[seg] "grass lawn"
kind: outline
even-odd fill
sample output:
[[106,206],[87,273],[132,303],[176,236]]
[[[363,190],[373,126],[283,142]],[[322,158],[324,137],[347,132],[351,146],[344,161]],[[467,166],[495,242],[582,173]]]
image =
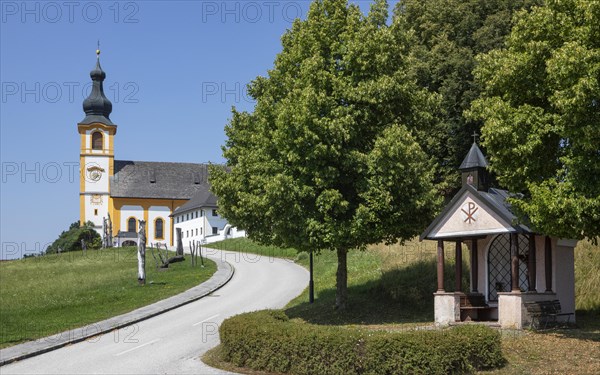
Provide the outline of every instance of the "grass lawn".
[[157,271],[149,248],[146,255],[147,284],[143,287],[137,284],[137,250],[133,247],[63,253],[0,263],[0,348],[43,337],[119,315],[179,293],[199,284],[212,276],[216,270],[216,263],[205,260],[205,269],[198,266],[192,268],[189,256],[185,262],[171,264],[167,271]]
[[[315,257],[315,281],[316,299],[314,304],[308,304],[308,290],[289,303],[284,310],[289,317],[316,324],[339,325],[355,329],[396,331],[419,325],[428,325],[433,323],[433,292],[436,288],[436,243],[412,241],[404,245],[372,246],[365,252],[351,251],[348,255],[348,269],[349,305],[347,311],[340,312],[333,309],[335,297],[335,278],[337,259],[333,251],[325,251]],[[594,246],[587,242],[581,242],[575,250],[576,268],[577,318],[578,328],[553,330],[542,332],[504,332],[502,345],[507,365],[491,374],[580,373],[585,374],[600,373],[600,250],[600,246]],[[245,239],[236,239],[214,244],[215,248],[226,249],[270,256],[279,256],[291,259],[308,268],[308,256],[304,253],[297,254],[295,250],[259,246]],[[454,276],[454,261],[451,254],[447,254],[445,276],[448,290],[453,290]],[[219,361],[217,348],[203,359],[218,367],[241,371]],[[463,255],[463,291],[468,289],[468,263]],[[247,374],[262,374],[247,370]]]

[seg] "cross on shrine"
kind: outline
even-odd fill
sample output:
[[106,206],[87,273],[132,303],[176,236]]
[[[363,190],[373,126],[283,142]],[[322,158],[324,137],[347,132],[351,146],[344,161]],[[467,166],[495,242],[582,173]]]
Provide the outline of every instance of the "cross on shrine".
[[479,208],[477,207],[475,203],[471,202],[470,201],[467,205],[467,210],[461,207],[461,211],[466,215],[466,217],[463,221],[469,224],[470,224],[477,221],[475,217],[474,216],[476,212],[477,212]]

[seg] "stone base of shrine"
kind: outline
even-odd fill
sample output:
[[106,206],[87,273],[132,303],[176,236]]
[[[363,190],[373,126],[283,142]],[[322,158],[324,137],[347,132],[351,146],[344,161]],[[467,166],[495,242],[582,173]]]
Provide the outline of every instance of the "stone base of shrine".
[[548,293],[526,292],[515,291],[513,292],[498,292],[498,322],[503,329],[520,329],[527,327],[531,324],[531,317],[528,312],[525,303],[530,302],[552,300],[556,300],[557,298],[556,293]]
[[460,295],[453,292],[436,292],[434,295],[434,314],[435,324],[439,326],[445,326],[455,322],[460,321]]

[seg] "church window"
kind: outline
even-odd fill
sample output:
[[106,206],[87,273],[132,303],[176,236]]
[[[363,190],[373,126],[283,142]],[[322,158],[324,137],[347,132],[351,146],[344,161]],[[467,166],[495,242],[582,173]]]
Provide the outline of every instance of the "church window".
[[201,236],[203,233],[203,229],[201,226],[200,231]]
[[163,239],[164,237],[164,233],[163,235],[164,229],[164,220],[161,218],[157,218],[155,221],[155,238],[158,239]]
[[196,237],[198,234],[198,228],[196,228]]
[[212,233],[213,235],[217,235],[218,233],[218,227],[212,227]]
[[97,131],[93,133],[92,134],[92,149],[95,150],[102,150],[103,148],[103,136],[101,132]]
[[98,214],[98,209],[94,209],[94,215],[97,216]]
[[212,212],[212,216],[218,216],[217,210],[215,209],[213,209]]
[[128,232],[136,232],[136,220],[134,217],[130,217],[128,220]]

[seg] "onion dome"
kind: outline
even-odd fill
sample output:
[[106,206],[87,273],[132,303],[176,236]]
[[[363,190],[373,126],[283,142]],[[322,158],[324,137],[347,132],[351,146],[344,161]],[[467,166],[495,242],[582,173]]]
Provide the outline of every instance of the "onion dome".
[[86,117],[81,122],[81,124],[100,123],[107,125],[114,125],[111,121],[109,117],[112,110],[112,104],[109,99],[105,96],[103,89],[103,82],[106,77],[106,73],[102,70],[99,59],[100,51],[99,48],[96,52],[97,56],[97,62],[95,68],[89,73],[92,80],[92,88],[90,94],[83,102],[83,109],[86,115]]

